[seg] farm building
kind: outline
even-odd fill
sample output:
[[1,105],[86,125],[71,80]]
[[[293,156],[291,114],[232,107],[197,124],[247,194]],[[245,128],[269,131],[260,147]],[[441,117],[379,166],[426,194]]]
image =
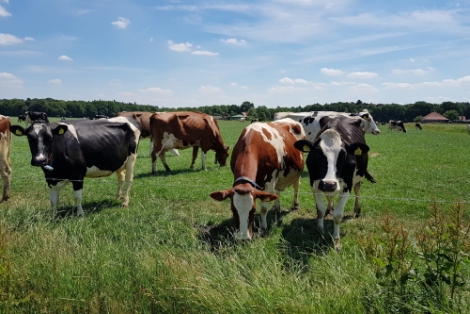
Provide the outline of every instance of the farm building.
[[448,123],[449,121],[450,120],[446,118],[440,114],[436,112],[431,112],[431,113],[422,118],[422,123]]

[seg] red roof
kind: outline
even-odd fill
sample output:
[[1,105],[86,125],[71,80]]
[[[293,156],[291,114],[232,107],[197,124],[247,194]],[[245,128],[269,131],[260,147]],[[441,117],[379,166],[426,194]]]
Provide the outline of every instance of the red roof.
[[446,118],[440,114],[436,112],[432,112],[424,117],[423,117],[422,121],[430,120],[435,121],[448,121],[450,120]]

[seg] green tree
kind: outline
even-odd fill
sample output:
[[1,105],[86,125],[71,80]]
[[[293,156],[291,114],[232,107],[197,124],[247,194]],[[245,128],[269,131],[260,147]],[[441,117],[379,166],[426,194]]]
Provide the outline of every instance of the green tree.
[[451,121],[455,121],[459,119],[459,113],[455,110],[449,110],[443,113],[443,115]]

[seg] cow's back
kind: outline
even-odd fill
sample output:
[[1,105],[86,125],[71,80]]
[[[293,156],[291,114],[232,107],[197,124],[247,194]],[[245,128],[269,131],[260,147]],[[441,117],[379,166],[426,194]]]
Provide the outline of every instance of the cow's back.
[[151,135],[150,128],[150,118],[153,114],[154,113],[150,112],[130,111],[132,112],[120,112],[116,115],[119,116],[126,117],[130,117],[136,120],[141,126],[141,136],[142,138],[146,138],[150,136]]

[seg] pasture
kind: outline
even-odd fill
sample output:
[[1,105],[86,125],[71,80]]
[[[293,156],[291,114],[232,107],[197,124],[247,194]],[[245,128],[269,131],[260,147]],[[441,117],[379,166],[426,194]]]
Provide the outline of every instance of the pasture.
[[[157,165],[158,175],[152,177],[148,138],[141,141],[129,208],[122,208],[114,197],[117,189],[116,176],[85,180],[83,198],[84,217],[74,217],[71,184],[61,190],[59,217],[51,216],[48,190],[41,169],[30,166],[30,153],[26,138],[13,136],[11,200],[0,205],[0,313],[340,313],[462,313],[470,309],[470,292],[468,280],[470,273],[469,239],[459,238],[458,234],[468,235],[470,192],[469,136],[464,124],[436,125],[423,124],[423,131],[417,130],[410,123],[407,134],[387,131],[388,126],[381,126],[381,135],[365,135],[370,148],[369,171],[379,183],[362,182],[362,218],[349,220],[354,202],[352,196],[345,208],[346,216],[341,226],[342,252],[336,253],[328,236],[323,239],[316,231],[316,212],[306,170],[302,177],[299,212],[288,212],[293,195],[291,187],[281,195],[281,215],[268,214],[268,232],[257,234],[251,242],[237,243],[231,236],[233,222],[229,202],[216,202],[209,197],[210,192],[231,187],[233,179],[229,166],[221,168],[213,164],[214,152],[208,152],[207,171],[202,171],[199,155],[194,171],[189,169],[192,150],[181,150],[179,158],[168,153],[167,161],[173,173],[165,173],[159,160]],[[445,284],[438,264],[443,251],[437,250],[450,248],[447,238],[458,239],[458,268],[444,273],[463,279],[457,284]],[[246,122],[218,121],[224,142],[232,148]],[[433,227],[439,224],[437,212],[448,218],[461,209],[460,227],[439,233]],[[434,272],[437,279],[425,286],[421,276],[419,272]],[[428,247],[429,256],[412,253],[420,247]],[[325,229],[331,231],[332,221],[325,221]],[[427,234],[427,239],[420,238],[418,234]]]

